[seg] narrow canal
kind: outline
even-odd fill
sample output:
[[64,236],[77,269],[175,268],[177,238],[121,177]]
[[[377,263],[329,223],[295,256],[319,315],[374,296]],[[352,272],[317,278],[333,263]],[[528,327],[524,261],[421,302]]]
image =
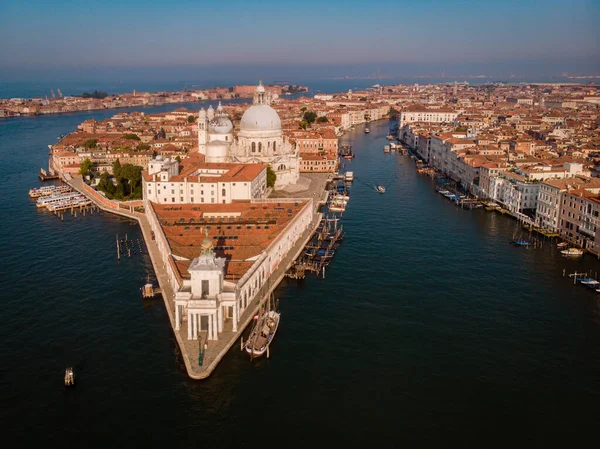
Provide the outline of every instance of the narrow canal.
[[[342,222],[347,235],[323,280],[310,277],[300,283],[285,281],[278,290],[283,320],[269,358],[252,363],[238,350],[232,349],[209,380],[197,383],[187,378],[161,301],[142,302],[138,289],[152,269],[146,254],[116,261],[114,235],[140,236],[136,224],[103,213],[62,220],[36,209],[26,190],[37,184],[36,173],[46,163],[47,145],[88,117],[110,116],[113,111],[38,118],[0,120],[2,175],[0,286],[3,302],[0,330],[2,344],[0,353],[2,417],[8,441],[86,446],[252,447],[276,440],[285,447],[329,446],[360,447],[409,445],[413,447],[492,446],[509,442],[542,447],[561,438],[573,444],[592,434],[598,421],[594,410],[600,399],[600,321],[598,296],[561,275],[565,271],[600,271],[599,261],[588,256],[579,261],[566,261],[550,243],[539,249],[516,248],[508,244],[517,226],[513,220],[490,212],[461,210],[436,193],[431,179],[416,174],[410,157],[382,153],[388,122],[371,123],[371,135],[362,134],[362,127],[342,138],[353,145],[358,157],[346,166],[356,174],[349,206]],[[67,365],[73,365],[80,381],[75,390],[64,390],[62,376]],[[385,195],[374,192],[375,183],[389,186]]]

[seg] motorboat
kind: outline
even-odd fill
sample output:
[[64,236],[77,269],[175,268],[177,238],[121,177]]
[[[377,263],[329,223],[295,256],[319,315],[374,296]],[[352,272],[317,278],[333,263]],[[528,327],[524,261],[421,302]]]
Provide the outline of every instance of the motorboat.
[[569,257],[581,257],[584,253],[584,251],[580,249],[576,248],[571,248],[561,251],[562,256],[563,255]]
[[384,153],[390,153],[391,149],[390,145],[385,145],[384,148]]
[[369,128],[365,128],[364,131],[365,134],[369,134],[370,133],[370,129]]
[[559,248],[566,248],[568,245],[568,243],[566,242],[560,242],[555,245]]
[[386,189],[384,186],[380,185],[378,185],[377,187],[376,185],[376,190],[380,193],[385,193]]

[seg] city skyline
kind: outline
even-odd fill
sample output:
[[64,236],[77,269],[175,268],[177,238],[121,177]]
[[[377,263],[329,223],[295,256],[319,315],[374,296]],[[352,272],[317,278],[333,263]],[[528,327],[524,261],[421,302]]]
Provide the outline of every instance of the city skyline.
[[301,4],[268,2],[249,4],[233,0],[224,7],[212,3],[182,1],[174,5],[151,1],[84,3],[63,0],[48,4],[36,0],[26,5],[9,0],[0,7],[0,38],[6,43],[0,49],[0,67],[9,79],[45,71],[51,74],[75,70],[90,72],[108,70],[123,72],[153,68],[189,72],[208,69],[217,77],[234,72],[250,73],[260,66],[268,66],[283,77],[296,70],[313,73],[318,76],[366,75],[381,67],[386,74],[411,76],[429,74],[468,75],[555,75],[564,72],[597,76],[600,67],[599,36],[594,24],[600,16],[600,6],[590,1],[551,1],[541,5],[535,2],[488,2],[484,4],[466,1],[391,2],[379,0],[368,4],[333,2],[325,4],[308,1]]

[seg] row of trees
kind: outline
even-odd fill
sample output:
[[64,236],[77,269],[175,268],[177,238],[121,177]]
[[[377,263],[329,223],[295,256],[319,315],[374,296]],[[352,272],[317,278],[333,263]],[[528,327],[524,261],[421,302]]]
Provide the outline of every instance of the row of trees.
[[95,90],[91,93],[85,92],[80,96],[83,98],[89,98],[102,99],[108,96],[108,94],[109,93]]
[[[99,182],[97,185],[97,189],[103,192],[109,199],[124,200],[133,200],[142,199],[142,167],[131,164],[127,164],[121,165],[118,159],[113,164],[113,174],[112,176],[105,172],[100,176]],[[80,164],[80,174],[83,176],[92,175],[93,163],[88,157]]]
[[[108,198],[119,200],[133,200],[142,199],[142,167],[131,164],[127,164],[121,165],[118,159],[113,164],[113,174],[112,178],[106,172],[102,174],[99,182],[97,188],[105,193]],[[116,180],[116,185],[112,180]]]
[[300,110],[304,113],[303,118],[299,124],[300,128],[305,129],[309,127],[314,123],[327,123],[329,119],[325,116],[318,117],[314,111],[307,111],[305,106]]

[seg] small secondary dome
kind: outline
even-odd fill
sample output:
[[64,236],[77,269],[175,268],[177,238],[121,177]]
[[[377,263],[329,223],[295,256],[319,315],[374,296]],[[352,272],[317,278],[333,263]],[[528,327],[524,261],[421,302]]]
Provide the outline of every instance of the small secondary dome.
[[227,134],[233,132],[233,124],[227,116],[223,115],[216,115],[209,123],[209,128],[212,133],[219,134]]

